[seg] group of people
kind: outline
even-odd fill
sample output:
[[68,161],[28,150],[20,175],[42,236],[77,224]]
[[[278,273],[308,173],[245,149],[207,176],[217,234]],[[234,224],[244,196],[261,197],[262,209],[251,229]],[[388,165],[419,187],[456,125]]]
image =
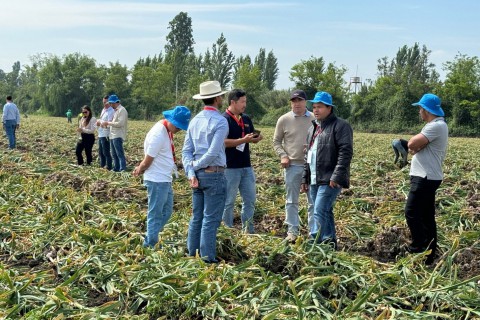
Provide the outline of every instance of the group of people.
[[[183,105],[164,112],[165,119],[154,125],[147,135],[144,143],[145,157],[132,173],[136,176],[143,174],[148,193],[147,230],[144,245],[149,248],[157,245],[159,234],[171,216],[173,209],[172,173],[178,176],[173,139],[173,134],[181,130],[186,130],[182,153],[182,161],[192,192],[192,216],[189,223],[187,241],[189,255],[198,256],[208,263],[217,263],[216,246],[217,231],[223,219],[224,226],[233,227],[233,209],[238,191],[242,199],[241,219],[243,233],[254,233],[254,213],[256,197],[255,174],[251,165],[249,143],[259,143],[263,138],[248,116],[244,114],[247,103],[246,91],[234,89],[227,94],[227,111],[220,113],[226,91],[222,90],[218,81],[208,81],[201,84],[199,94],[194,95],[192,99],[203,100],[204,108],[190,121],[190,111]],[[353,129],[347,122],[336,115],[331,95],[326,92],[317,92],[312,100],[308,100],[304,90],[294,90],[290,96],[291,111],[278,118],[275,129],[273,145],[284,171],[286,194],[286,207],[287,241],[295,242],[300,233],[299,198],[302,192],[306,193],[308,204],[308,226],[310,242],[326,243],[337,249],[337,240],[333,208],[341,189],[350,187],[350,166],[353,154]],[[419,134],[409,140],[408,149],[413,156],[411,174],[412,185],[405,209],[406,220],[412,235],[412,243],[408,248],[410,252],[421,252],[430,249],[429,259],[433,259],[436,247],[435,193],[442,180],[442,165],[446,150],[448,131],[438,97],[427,93],[418,103],[412,104],[420,107],[420,117],[428,123]],[[306,110],[309,104],[312,111]]]
[[[144,159],[133,171],[134,176],[143,175],[148,197],[147,227],[144,246],[151,247],[157,246],[159,234],[173,213],[172,174],[178,177],[173,135],[181,130],[186,130],[182,153],[183,166],[192,190],[192,216],[189,223],[187,241],[189,255],[198,256],[208,263],[217,263],[216,244],[217,232],[222,220],[227,227],[233,227],[233,211],[237,193],[242,197],[241,219],[243,233],[254,233],[254,213],[256,198],[255,175],[251,164],[249,143],[259,143],[263,137],[246,114],[247,93],[240,89],[232,89],[227,96],[227,111],[220,113],[225,93],[218,81],[207,81],[200,84],[200,92],[192,98],[203,101],[204,107],[192,120],[188,107],[181,106],[162,112],[165,119],[156,123],[147,134],[144,143]],[[337,116],[331,94],[322,91],[317,92],[312,100],[308,100],[304,90],[294,90],[290,97],[291,111],[278,118],[273,139],[273,146],[283,169],[286,193],[285,220],[287,227],[287,241],[294,242],[300,234],[299,199],[301,192],[306,193],[308,204],[308,229],[310,242],[330,244],[336,250],[337,240],[333,207],[342,189],[350,187],[350,166],[353,155],[353,130],[349,123]],[[421,119],[427,123],[420,132],[408,141],[399,139],[393,141],[396,163],[401,154],[401,166],[407,165],[407,152],[413,155],[410,171],[411,185],[405,208],[405,215],[412,239],[407,251],[414,253],[430,250],[426,263],[433,263],[437,245],[437,234],[435,218],[435,194],[443,179],[443,167],[448,141],[448,127],[445,121],[440,98],[428,92],[414,106],[418,106]],[[78,164],[83,164],[82,150],[86,150],[86,164],[92,163],[92,150],[95,139],[94,133],[98,128],[100,166],[112,171],[124,171],[126,167],[123,143],[126,138],[128,113],[115,94],[103,98],[103,108],[99,119],[94,118],[90,107],[84,105],[77,130],[78,140],[76,151]],[[9,140],[9,148],[15,148],[15,130],[19,128],[20,118],[18,109],[9,95],[3,110],[2,122]],[[306,110],[309,104],[312,111]]]
[[[82,108],[81,116],[79,118],[78,126],[76,130],[78,139],[76,147],[76,155],[78,165],[84,165],[83,151],[85,151],[87,165],[91,164],[93,160],[92,155],[92,150],[95,143],[95,131],[98,130],[98,150],[100,167],[117,172],[126,171],[126,160],[123,145],[127,135],[128,113],[126,109],[121,105],[120,100],[116,94],[103,97],[103,108],[99,119],[95,118],[90,107],[85,105]],[[71,123],[71,110],[69,115],[67,111],[67,118]]]

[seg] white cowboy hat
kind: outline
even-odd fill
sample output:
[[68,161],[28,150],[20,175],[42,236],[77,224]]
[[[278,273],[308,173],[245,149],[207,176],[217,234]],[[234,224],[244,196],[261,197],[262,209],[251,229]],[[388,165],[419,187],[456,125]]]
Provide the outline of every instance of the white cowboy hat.
[[211,98],[225,94],[228,91],[222,91],[220,84],[218,81],[207,81],[200,84],[200,93],[193,96],[193,99],[199,100]]

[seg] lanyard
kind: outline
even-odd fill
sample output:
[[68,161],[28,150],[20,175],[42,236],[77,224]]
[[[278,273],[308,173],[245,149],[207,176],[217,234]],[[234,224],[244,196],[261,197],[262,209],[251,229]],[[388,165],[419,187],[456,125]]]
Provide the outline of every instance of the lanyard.
[[210,106],[206,106],[205,105],[204,110],[217,111],[217,112],[219,111],[215,108]]
[[170,139],[171,147],[174,163],[176,163],[175,150],[173,140],[173,133],[169,131],[167,124],[167,120],[163,120],[163,122],[162,122],[168,133],[169,139]]
[[229,114],[230,117],[234,119],[237,124],[238,125],[239,125],[242,130],[242,139],[245,135],[245,126],[243,120],[243,119],[240,114],[240,119],[237,118],[230,110],[226,110],[227,114]]
[[310,142],[309,149],[311,148],[317,136],[323,131],[320,125],[318,125],[314,134],[313,137]]

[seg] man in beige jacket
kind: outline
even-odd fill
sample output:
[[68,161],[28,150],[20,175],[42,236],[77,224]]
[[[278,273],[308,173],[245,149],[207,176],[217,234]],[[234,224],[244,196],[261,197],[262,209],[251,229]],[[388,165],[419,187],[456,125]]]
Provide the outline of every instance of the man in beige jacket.
[[[294,90],[291,94],[290,100],[292,111],[283,115],[278,119],[275,130],[273,141],[275,151],[279,155],[284,174],[286,190],[286,218],[285,222],[288,226],[287,235],[287,240],[292,242],[295,241],[300,232],[299,229],[300,222],[299,213],[299,196],[303,170],[304,158],[304,152],[308,130],[315,118],[306,108],[306,102],[307,98],[304,90]],[[307,192],[308,206],[308,224],[310,229],[313,223],[313,206],[309,195]]]

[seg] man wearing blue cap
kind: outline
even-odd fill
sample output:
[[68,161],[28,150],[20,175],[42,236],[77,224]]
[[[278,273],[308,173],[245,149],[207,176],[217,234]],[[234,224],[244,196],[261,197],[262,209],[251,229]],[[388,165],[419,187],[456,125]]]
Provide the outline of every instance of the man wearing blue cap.
[[429,264],[433,263],[437,244],[437,233],[435,217],[435,194],[443,179],[443,172],[442,168],[446,153],[448,141],[448,127],[444,119],[444,112],[441,107],[441,99],[434,94],[428,93],[421,98],[419,102],[412,104],[414,106],[419,106],[419,114],[422,120],[427,123],[422,129],[420,133],[411,138],[408,143],[408,148],[413,157],[411,162],[410,175],[411,187],[409,192],[405,209],[405,215],[407,223],[411,233],[412,241],[407,250],[412,253],[418,253],[430,249],[431,251],[427,258],[426,263]]
[[102,121],[101,124],[103,127],[110,126],[110,131],[109,136],[111,153],[113,161],[113,171],[118,172],[126,170],[126,160],[124,151],[123,144],[126,139],[127,133],[128,113],[126,109],[120,104],[120,100],[114,93],[108,97],[108,102],[112,107],[115,111],[112,121]]
[[179,131],[187,129],[190,118],[190,112],[188,108],[184,106],[177,106],[172,110],[168,110],[163,112],[165,119],[156,123],[147,134],[144,143],[144,151],[145,155],[143,160],[133,171],[134,176],[144,175],[144,184],[147,188],[148,200],[147,227],[144,243],[144,247],[154,247],[158,241],[158,234],[162,231],[164,226],[168,221],[173,211],[173,203],[172,172],[178,176],[173,139],[173,135]]
[[326,92],[317,92],[313,100],[308,100],[312,105],[313,113],[316,119],[308,131],[307,142],[307,153],[305,159],[301,190],[305,192],[309,192],[314,204],[314,224],[309,231],[312,241],[331,244],[333,248],[337,249],[337,242],[333,208],[336,199],[342,188],[349,188],[350,182],[350,165],[353,154],[353,131],[349,123],[337,117],[333,111],[332,96]]

